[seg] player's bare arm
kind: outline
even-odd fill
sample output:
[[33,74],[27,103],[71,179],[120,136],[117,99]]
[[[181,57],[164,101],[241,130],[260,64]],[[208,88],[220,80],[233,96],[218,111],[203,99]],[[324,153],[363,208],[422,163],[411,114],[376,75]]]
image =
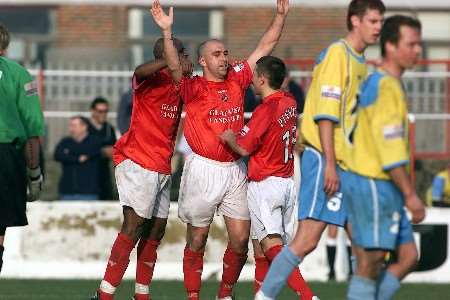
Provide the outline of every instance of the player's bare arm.
[[320,140],[325,158],[326,163],[324,175],[324,190],[330,198],[339,188],[339,178],[337,174],[336,165],[336,161],[334,147],[334,123],[330,120],[322,120],[318,121]]
[[43,181],[39,164],[39,160],[40,142],[39,137],[32,137],[28,139],[28,140],[25,146],[25,153],[26,161],[28,172],[28,189],[29,187],[28,201],[34,201],[38,199],[42,190],[42,183]]
[[285,20],[287,16],[289,8],[289,0],[277,0],[277,9],[276,14],[272,21],[272,22],[260,40],[256,48],[250,55],[247,60],[249,65],[253,71],[256,65],[256,62],[262,57],[270,54],[275,47],[279,40],[284,26]]
[[219,136],[223,143],[227,144],[232,150],[242,156],[248,156],[249,154],[248,152],[237,144],[236,138],[236,134],[230,129],[229,129],[225,131]]
[[152,15],[155,22],[160,28],[164,39],[164,57],[166,58],[166,62],[172,77],[175,82],[178,83],[181,81],[183,73],[182,67],[179,59],[178,52],[173,43],[172,36],[173,12],[173,7],[169,7],[169,14],[166,14],[163,10],[158,0],[154,0],[151,10]]
[[425,217],[425,210],[423,202],[417,195],[415,190],[410,181],[408,175],[404,166],[400,166],[390,170],[389,173],[393,181],[397,186],[400,190],[404,196],[405,200],[405,204],[408,209],[412,215],[412,222],[417,223],[421,222]]
[[149,61],[142,64],[138,66],[135,70],[135,74],[136,78],[139,82],[143,81],[149,77],[153,74],[166,67],[167,65],[166,61],[163,59],[156,59],[158,60]]

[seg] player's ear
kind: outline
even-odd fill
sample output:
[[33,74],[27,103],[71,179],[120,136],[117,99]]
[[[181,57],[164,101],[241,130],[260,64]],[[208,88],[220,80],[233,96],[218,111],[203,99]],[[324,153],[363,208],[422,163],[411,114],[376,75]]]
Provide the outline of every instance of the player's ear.
[[385,47],[384,45],[386,52],[387,53],[391,53],[395,51],[396,49],[396,45],[390,42],[386,42]]
[[361,20],[359,16],[357,15],[352,15],[350,19],[353,28],[356,28],[360,26]]
[[203,56],[200,56],[198,60],[199,65],[203,67],[207,66],[206,65],[206,64],[205,60]]

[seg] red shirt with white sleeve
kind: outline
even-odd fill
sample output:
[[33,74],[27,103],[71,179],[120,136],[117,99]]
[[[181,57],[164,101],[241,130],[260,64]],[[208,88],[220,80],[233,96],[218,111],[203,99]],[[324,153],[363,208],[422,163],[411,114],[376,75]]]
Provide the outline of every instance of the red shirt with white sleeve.
[[140,83],[138,83],[135,76],[133,76],[132,89],[133,87],[133,104],[131,120],[129,130],[118,140],[113,149],[113,160],[116,166],[124,160],[129,159],[146,169],[164,174],[171,174],[171,160],[173,152],[182,110],[182,102],[175,85],[167,68],[159,71]]
[[297,119],[296,102],[294,98],[289,94],[279,91],[263,99],[261,104],[255,109],[249,122],[242,128],[237,136],[237,143],[250,154],[248,176],[249,180],[254,181],[260,181],[270,176],[283,177],[285,178],[293,176],[294,166],[294,160],[293,151],[296,140]]
[[228,128],[234,131],[240,130],[244,124],[244,98],[246,90],[252,82],[252,71],[247,62],[243,62],[231,67],[224,82],[211,82],[202,77],[196,76],[192,78],[183,78],[179,85],[180,94],[186,106],[186,114],[184,126],[184,134],[189,145],[196,154],[216,161],[225,162],[231,162],[238,159],[239,155],[233,152],[228,146],[221,142],[219,135]]

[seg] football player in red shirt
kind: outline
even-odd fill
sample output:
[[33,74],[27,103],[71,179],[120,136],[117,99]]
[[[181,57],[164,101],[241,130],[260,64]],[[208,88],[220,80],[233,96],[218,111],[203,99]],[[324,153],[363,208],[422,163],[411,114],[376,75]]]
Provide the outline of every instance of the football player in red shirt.
[[153,18],[161,29],[164,39],[164,50],[171,73],[178,86],[182,98],[186,106],[185,133],[186,139],[194,153],[186,160],[180,189],[179,208],[179,216],[183,222],[187,223],[187,240],[183,261],[184,281],[189,300],[199,299],[204,252],[210,225],[216,211],[223,215],[229,238],[229,242],[223,258],[223,273],[217,299],[230,300],[233,288],[247,259],[248,243],[250,228],[250,219],[246,197],[247,190],[246,167],[239,155],[234,152],[220,140],[219,135],[228,128],[237,131],[243,127],[243,105],[245,91],[251,83],[253,70],[258,59],[270,53],[279,40],[288,11],[288,0],[278,0],[276,14],[270,26],[264,34],[255,50],[251,54],[246,61],[230,67],[228,60],[228,51],[222,41],[214,39],[203,42],[198,48],[198,61],[203,71],[203,77],[196,76],[191,79],[183,78],[181,66],[171,38],[171,28],[173,21],[173,8],[170,8],[169,15],[165,14],[157,0],[154,0],[152,10]]
[[[296,199],[295,183],[292,177],[294,172],[294,157],[293,152],[296,141],[297,121],[296,101],[292,96],[280,90],[287,73],[285,65],[281,59],[271,56],[264,56],[257,61],[253,79],[254,92],[262,97],[262,103],[257,107],[248,123],[240,131],[237,136],[233,130],[228,129],[221,135],[221,139],[237,153],[242,156],[249,156],[249,169],[248,176],[249,180],[247,196],[251,219],[251,232],[256,264],[255,275],[255,293],[258,291],[270,264],[282,248],[283,244],[289,242],[293,227],[292,216]],[[314,295],[302,277],[297,267],[291,274],[288,284],[302,300],[312,300]]]
[[[156,61],[147,62],[136,68],[132,79],[133,97],[133,107],[130,128],[116,143],[113,150],[113,159],[116,166],[115,172],[120,202],[123,208],[124,219],[121,230],[116,239],[111,251],[104,277],[96,294],[92,299],[112,300],[116,288],[120,283],[128,265],[130,253],[138,241],[137,252],[137,263],[135,293],[134,300],[150,300],[149,285],[151,281],[157,256],[157,248],[164,234],[169,211],[170,197],[171,169],[170,165],[182,109],[182,102],[167,67],[167,63],[163,56],[163,39],[159,39],[155,44],[153,52]],[[174,39],[177,55],[182,63],[183,76],[190,76],[192,72],[192,65],[180,40]]]

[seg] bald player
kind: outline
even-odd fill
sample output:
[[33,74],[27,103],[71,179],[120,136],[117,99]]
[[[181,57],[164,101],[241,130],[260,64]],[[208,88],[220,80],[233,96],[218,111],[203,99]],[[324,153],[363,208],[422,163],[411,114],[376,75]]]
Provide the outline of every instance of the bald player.
[[246,198],[247,188],[247,171],[244,163],[239,156],[220,140],[219,136],[223,131],[230,129],[236,132],[244,126],[243,105],[245,91],[251,83],[257,59],[270,54],[280,38],[290,3],[286,0],[278,0],[275,17],[255,49],[246,60],[230,67],[228,56],[229,52],[222,41],[214,39],[203,42],[198,49],[198,62],[202,68],[204,75],[186,79],[182,78],[181,67],[171,37],[171,29],[173,21],[173,9],[171,8],[168,16],[164,13],[158,1],[154,1],[152,11],[155,21],[161,28],[165,43],[165,53],[172,76],[177,83],[182,99],[186,105],[185,136],[194,153],[186,160],[181,185],[179,203],[179,216],[183,222],[187,223],[187,243],[185,249],[183,262],[184,282],[190,300],[199,300],[204,253],[210,225],[216,211],[224,216],[229,242],[223,258],[223,273],[217,299],[226,300],[232,299],[232,289],[237,281],[247,256],[250,227],[250,217]]

